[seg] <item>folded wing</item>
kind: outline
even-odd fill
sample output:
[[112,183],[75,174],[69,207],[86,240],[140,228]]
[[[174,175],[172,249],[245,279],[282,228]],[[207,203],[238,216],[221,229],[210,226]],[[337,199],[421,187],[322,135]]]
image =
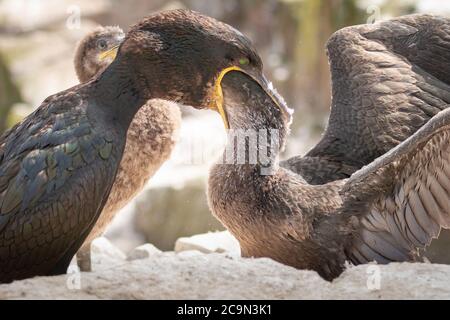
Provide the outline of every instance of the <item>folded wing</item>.
[[111,155],[112,141],[107,141],[93,132],[86,114],[86,103],[75,93],[68,92],[59,94],[45,101],[38,110],[0,138],[0,283],[37,275],[47,275],[64,272],[70,260],[93,226],[106,200],[114,176],[114,169],[103,161]]

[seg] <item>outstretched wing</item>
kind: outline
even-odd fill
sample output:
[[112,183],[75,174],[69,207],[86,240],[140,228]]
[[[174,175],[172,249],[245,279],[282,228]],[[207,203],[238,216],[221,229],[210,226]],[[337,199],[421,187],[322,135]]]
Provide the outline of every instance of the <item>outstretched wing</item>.
[[333,161],[342,162],[357,169],[369,163],[409,137],[440,111],[448,106],[450,100],[450,19],[427,15],[411,15],[370,25],[351,26],[338,31],[329,39],[327,46],[332,78],[332,105],[328,126],[322,140],[306,155],[310,157],[324,157]]
[[353,263],[364,263],[374,260],[381,263],[414,259],[417,255],[417,249],[426,247],[432,240],[438,236],[441,228],[450,228],[450,109],[446,109],[437,115],[411,137],[366,167],[356,172],[346,183],[343,190],[343,214],[358,218],[359,223],[347,248],[348,256]]
[[114,177],[114,168],[108,161],[114,151],[113,143],[95,133],[86,114],[86,101],[73,89],[45,100],[38,110],[5,134],[0,140],[0,283],[37,275],[47,275],[58,272],[62,272],[94,224],[107,196]]

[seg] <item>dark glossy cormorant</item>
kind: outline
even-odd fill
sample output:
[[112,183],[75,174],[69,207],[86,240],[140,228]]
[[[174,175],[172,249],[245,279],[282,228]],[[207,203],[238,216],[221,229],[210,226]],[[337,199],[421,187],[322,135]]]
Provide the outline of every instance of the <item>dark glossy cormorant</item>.
[[[450,110],[439,111],[447,107],[446,100],[449,96],[442,78],[445,67],[433,69],[435,76],[427,74],[433,70],[423,60],[421,77],[417,71],[414,79],[409,77],[418,67],[412,66],[399,56],[398,61],[383,60],[388,56],[379,41],[362,41],[368,37],[389,33],[389,21],[376,25],[342,29],[330,39],[329,48],[335,46],[341,49],[330,53],[333,73],[333,108],[329,126],[322,142],[309,154],[331,167],[334,160],[341,167],[345,165],[361,165],[357,159],[367,160],[377,145],[355,143],[372,135],[370,121],[374,123],[379,141],[391,141],[392,149],[347,179],[339,180],[343,171],[335,170],[339,175],[329,178],[330,182],[318,185],[308,183],[321,163],[304,167],[312,174],[306,179],[300,174],[279,166],[278,154],[286,139],[290,120],[290,113],[282,100],[263,77],[261,68],[257,74],[234,68],[223,71],[215,86],[218,98],[217,108],[224,120],[226,126],[232,129],[224,159],[234,154],[234,164],[220,162],[211,169],[208,192],[210,206],[213,212],[240,242],[243,256],[267,257],[298,268],[315,270],[326,279],[332,279],[342,273],[346,260],[356,264],[371,262],[412,261],[418,258],[418,249],[426,246],[438,235],[441,227],[450,229]],[[391,22],[403,36],[396,46],[422,47],[407,23],[402,28],[397,19]],[[378,105],[368,105],[373,101],[394,109],[382,112],[386,120],[380,124],[387,131],[379,130],[375,117]],[[369,63],[357,66],[349,56],[353,55],[363,60],[365,55],[377,60],[378,74]],[[357,123],[364,117],[369,122],[359,127],[364,133],[361,138],[354,127],[344,125],[345,121]],[[432,23],[429,16],[412,16],[403,18],[402,22],[427,20],[431,25],[438,24],[442,19]],[[439,41],[441,33],[427,35],[436,42],[435,50],[440,50]],[[416,50],[414,58],[419,61],[420,53],[434,52],[430,46],[427,51]],[[239,146],[234,139],[244,132],[244,143]],[[262,140],[252,139],[248,132],[257,132]],[[348,137],[347,144],[343,146],[338,133]],[[242,145],[246,153],[257,150],[256,156],[242,155]],[[321,149],[329,155],[318,155],[314,153],[325,145],[329,147]],[[369,32],[363,37],[355,32],[363,29]],[[354,48],[358,43],[367,51],[361,52]],[[358,101],[368,108],[358,110]],[[334,132],[336,146],[332,143],[331,132]],[[442,56],[437,56],[433,62],[439,62]],[[269,131],[261,137],[260,130]],[[266,142],[267,136],[275,140]],[[426,115],[433,118],[427,122]],[[364,114],[359,117],[356,110]]]
[[221,70],[231,65],[238,65],[244,56],[252,60],[253,67],[261,64],[255,51],[243,35],[231,27],[194,12],[183,10],[162,12],[152,15],[133,26],[120,46],[115,60],[102,72],[89,81],[49,97],[31,114],[0,138],[0,283],[40,275],[64,274],[70,261],[93,228],[108,199],[123,153],[128,128],[135,114],[148,100],[156,98],[175,101],[200,108],[205,108],[217,103],[214,83]]
[[[90,249],[92,241],[103,233],[117,212],[122,208],[143,188],[145,184],[169,157],[177,139],[177,134],[181,121],[181,114],[179,108],[175,103],[157,99],[152,99],[140,108],[132,121],[127,133],[127,138],[124,153],[112,188],[107,202],[95,225],[83,245],[77,253],[78,265],[82,271],[91,271]],[[86,82],[112,62],[116,54],[114,49],[123,41],[125,35],[119,27],[100,27],[83,37],[77,48],[75,58],[75,66],[80,82]]]

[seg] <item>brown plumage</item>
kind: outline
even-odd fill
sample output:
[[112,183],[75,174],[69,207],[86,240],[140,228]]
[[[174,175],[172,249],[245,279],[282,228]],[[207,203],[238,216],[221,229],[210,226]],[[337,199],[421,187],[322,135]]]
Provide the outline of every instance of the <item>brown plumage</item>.
[[[319,184],[349,177],[353,172],[370,163],[410,136],[441,110],[447,108],[450,102],[450,68],[448,64],[450,57],[450,19],[437,16],[416,14],[401,17],[375,24],[348,27],[338,31],[329,40],[327,46],[331,69],[333,98],[328,126],[321,141],[304,156],[294,157],[279,164],[301,175],[310,183]],[[431,246],[442,247],[446,240],[440,237],[432,242]],[[440,249],[443,260],[448,260],[448,255]],[[434,261],[425,250],[421,255]],[[450,231],[442,230],[448,235]]]
[[[90,249],[92,240],[101,235],[119,210],[125,206],[129,201],[141,191],[145,184],[169,157],[177,139],[177,135],[181,120],[181,116],[179,108],[176,104],[169,101],[155,99],[149,101],[139,109],[131,123],[127,133],[127,138],[125,148],[115,181],[111,190],[108,200],[93,229],[80,249],[77,254],[78,264],[82,271],[91,271]],[[112,60],[99,58],[101,54],[120,44],[124,38],[124,34],[119,27],[99,27],[81,40],[77,48],[75,58],[75,67],[80,81],[85,82],[107,66]]]
[[116,47],[124,40],[125,34],[121,28],[117,26],[107,26],[105,27],[99,26],[80,40],[75,51],[74,64],[76,73],[78,78],[81,83],[87,82],[100,72],[106,68],[114,59],[115,54],[105,55],[104,54]]
[[[372,24],[353,26],[342,29],[333,34],[327,44],[327,53],[329,58],[332,80],[332,98],[331,112],[326,130],[320,142],[303,157],[295,157],[281,163],[281,165],[303,175],[311,184],[319,184],[348,177],[354,172],[388,151],[410,136],[450,103],[450,84],[448,78],[450,67],[447,62],[450,58],[450,43],[447,39],[450,35],[450,20],[442,17],[416,14]],[[309,163],[318,161],[324,163],[324,172]]]
[[[426,247],[438,235],[441,228],[450,228],[450,111],[445,109],[450,96],[445,80],[447,47],[445,32],[450,29],[448,20],[438,17],[414,15],[372,25],[345,28],[334,35],[329,41],[329,53],[333,77],[333,103],[329,126],[323,139],[303,160],[299,157],[286,161],[293,164],[305,161],[310,164],[300,166],[309,180],[317,179],[313,185],[299,172],[294,172],[279,165],[278,150],[269,154],[270,166],[257,157],[251,163],[249,155],[244,162],[229,164],[218,163],[211,169],[208,187],[209,204],[213,212],[238,239],[244,256],[269,257],[294,267],[315,270],[325,278],[330,280],[342,273],[346,260],[358,264],[375,260],[380,263],[395,261],[415,261],[418,257],[418,249]],[[223,101],[228,125],[235,130],[278,130],[279,144],[284,145],[289,126],[289,117],[283,102],[261,76],[248,76],[247,72],[231,71],[222,79]],[[236,158],[239,154],[239,146],[230,138],[227,148]],[[257,143],[258,154],[267,154],[265,139]],[[349,179],[340,180],[367,162],[368,166],[354,173]],[[385,148],[388,152],[370,163],[369,161]],[[414,63],[398,56],[401,49]],[[249,153],[251,141],[246,137]],[[268,145],[276,146],[275,140]],[[358,65],[355,61],[366,61]]]

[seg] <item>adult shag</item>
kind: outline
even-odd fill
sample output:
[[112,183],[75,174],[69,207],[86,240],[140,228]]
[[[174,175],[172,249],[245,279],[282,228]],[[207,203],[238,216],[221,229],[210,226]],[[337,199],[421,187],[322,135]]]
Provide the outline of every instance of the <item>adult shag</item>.
[[[78,265],[82,271],[91,271],[90,249],[92,241],[103,233],[118,211],[122,208],[135,196],[141,191],[145,184],[169,157],[177,139],[177,135],[181,120],[181,114],[179,108],[175,103],[157,99],[152,99],[140,108],[133,119],[128,130],[125,148],[114,183],[107,202],[94,227],[77,254]],[[80,42],[77,48],[74,61],[77,74],[80,82],[86,82],[111,63],[115,56],[119,45],[124,39],[125,35],[119,27],[99,27],[84,37]]]
[[132,27],[120,46],[115,60],[102,72],[89,81],[49,97],[31,114],[0,138],[0,283],[41,275],[64,274],[72,258],[92,230],[106,203],[120,163],[125,145],[128,128],[135,114],[148,100],[156,98],[178,102],[200,108],[206,108],[216,103],[214,84],[221,70],[231,65],[238,65],[242,57],[249,57],[259,64],[257,54],[243,35],[231,27],[194,12],[182,10],[175,10],[154,14]]

